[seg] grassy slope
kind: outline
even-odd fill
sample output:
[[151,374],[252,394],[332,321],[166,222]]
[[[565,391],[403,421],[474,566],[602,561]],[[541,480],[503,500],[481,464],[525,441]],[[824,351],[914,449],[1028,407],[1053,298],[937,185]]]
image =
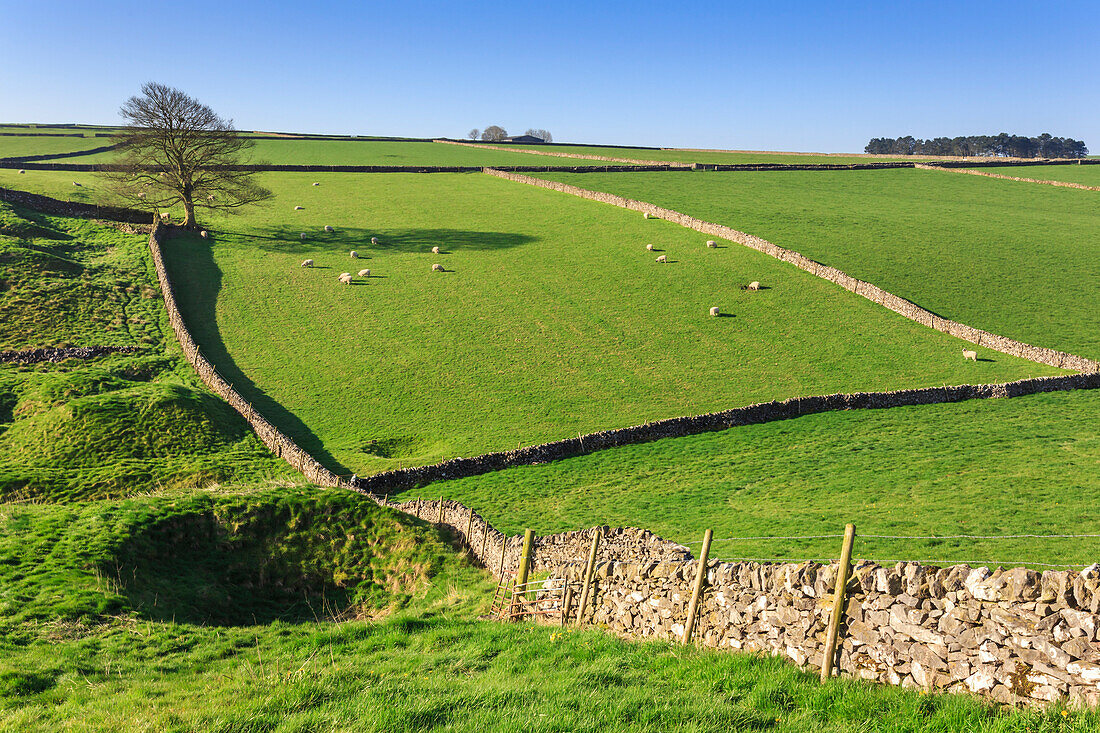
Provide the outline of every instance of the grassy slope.
[[920,170],[856,172],[669,173],[609,174],[539,174],[546,178],[644,200],[760,236],[873,283],[948,318],[1023,341],[1100,358],[1100,288],[1100,213],[1090,192]]
[[110,140],[105,138],[75,137],[10,136],[0,136],[0,158],[35,155],[74,152],[111,144]]
[[[853,521],[859,533],[892,535],[1100,533],[1090,508],[1100,499],[1100,437],[1095,418],[1100,412],[1100,391],[1083,391],[954,404],[833,413],[615,449],[577,458],[431,485],[423,494],[457,499],[474,507],[502,530],[514,535],[529,527],[544,534],[598,525],[646,527],[676,542],[698,542],[705,528],[714,528],[715,538],[836,534]],[[902,560],[1093,563],[1097,554],[1096,540],[901,541],[860,539],[855,554],[882,562]],[[810,541],[716,542],[718,557],[835,558],[840,541],[824,539]],[[415,498],[421,491],[409,491],[402,498]]]
[[[1005,712],[964,696],[928,696],[845,679],[819,685],[813,676],[777,659],[683,648],[667,643],[630,643],[596,631],[561,633],[551,628],[470,620],[489,595],[490,581],[448,552],[445,540],[424,525],[344,493],[302,491],[231,496],[187,496],[68,507],[0,504],[0,728],[22,729],[270,731],[345,729],[380,731],[764,730],[833,731],[865,729],[869,720],[891,730],[1075,731],[1097,724],[1095,713]],[[381,609],[393,614],[381,621],[326,621],[332,612],[370,617]]]
[[[222,371],[309,449],[325,449],[349,474],[515,447],[597,430],[796,395],[996,380],[1051,373],[1052,369],[998,355],[974,365],[961,360],[960,344],[768,257],[740,247],[706,249],[702,236],[666,222],[650,221],[616,208],[480,175],[347,175],[313,188],[306,174],[270,174],[263,180],[280,195],[269,207],[219,224],[213,245],[196,238],[171,240],[166,253],[193,334]],[[349,288],[336,282],[339,271],[370,267],[373,276]],[[656,243],[673,261],[659,266],[645,244]],[[772,288],[755,294],[737,286],[757,278]],[[711,318],[706,310],[716,304],[732,317]],[[306,256],[317,261],[313,269],[298,267]],[[337,225],[336,235],[319,231],[327,222]],[[436,261],[450,272],[431,273]],[[348,259],[351,248],[368,259]]]
[[[509,165],[603,165],[598,161],[571,161],[548,156],[490,150],[478,150],[466,147],[433,142],[306,140],[257,140],[255,146],[248,154],[252,161],[279,164],[347,165],[418,165],[465,166]],[[80,158],[76,162],[109,162],[117,156],[113,151]]]
[[0,365],[0,496],[24,496],[53,500],[116,496],[164,488],[205,485],[228,480],[295,479],[290,470],[267,451],[237,414],[206,391],[179,353],[170,330],[148,258],[145,235],[125,233],[90,221],[44,216],[0,203],[0,350],[69,345],[137,346],[143,353],[56,364]]
[[1039,166],[1008,166],[982,170],[994,174],[1046,180],[1063,181],[1092,186],[1100,186],[1100,165],[1092,164],[1090,165],[1061,165]]

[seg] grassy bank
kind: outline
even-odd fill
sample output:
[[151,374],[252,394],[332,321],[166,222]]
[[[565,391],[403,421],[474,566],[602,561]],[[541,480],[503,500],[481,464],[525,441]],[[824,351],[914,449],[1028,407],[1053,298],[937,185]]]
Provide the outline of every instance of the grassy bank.
[[542,177],[649,202],[751,233],[830,265],[908,299],[944,317],[1033,344],[1100,358],[1100,313],[1095,306],[1100,280],[1100,219],[1094,197],[1081,191],[924,170],[890,170],[853,172],[773,172],[739,173],[538,174]]

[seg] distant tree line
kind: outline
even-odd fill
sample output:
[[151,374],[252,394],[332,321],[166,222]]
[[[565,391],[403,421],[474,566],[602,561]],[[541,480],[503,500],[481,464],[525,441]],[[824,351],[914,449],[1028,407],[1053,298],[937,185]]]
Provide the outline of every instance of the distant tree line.
[[865,148],[865,152],[873,154],[951,156],[980,156],[1034,158],[1083,158],[1089,151],[1084,142],[1070,138],[1056,137],[1047,133],[1034,137],[1011,135],[1003,132],[995,136],[965,136],[952,138],[942,137],[924,140],[908,136],[896,138],[872,138]]

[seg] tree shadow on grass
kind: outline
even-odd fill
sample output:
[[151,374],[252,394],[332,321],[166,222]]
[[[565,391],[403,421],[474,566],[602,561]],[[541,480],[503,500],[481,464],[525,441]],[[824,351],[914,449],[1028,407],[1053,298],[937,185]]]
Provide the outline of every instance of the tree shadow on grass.
[[185,235],[166,240],[162,248],[166,267],[176,295],[177,304],[190,333],[204,356],[225,380],[252,405],[255,411],[288,436],[324,466],[338,475],[349,475],[353,472],[334,458],[325,448],[321,440],[300,419],[263,391],[238,367],[226,348],[216,321],[216,306],[223,275],[214,260],[210,242],[194,235]]
[[[225,230],[221,233],[245,241],[263,251],[304,254],[330,252],[337,248],[353,250],[366,254],[365,259],[369,259],[369,253],[421,253],[430,254],[433,247],[440,247],[439,255],[448,255],[461,250],[482,251],[508,249],[537,241],[537,237],[519,233],[446,229],[374,229],[337,227],[335,232],[325,232],[317,228],[306,230],[284,226],[244,230]],[[372,244],[372,238],[377,238],[378,244]],[[306,233],[306,239],[301,238],[300,233]]]

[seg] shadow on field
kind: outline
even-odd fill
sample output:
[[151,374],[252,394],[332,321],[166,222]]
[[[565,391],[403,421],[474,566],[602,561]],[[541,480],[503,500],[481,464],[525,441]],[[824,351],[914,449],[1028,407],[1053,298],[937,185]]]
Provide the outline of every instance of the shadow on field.
[[[304,254],[330,252],[336,247],[356,250],[365,253],[431,253],[431,248],[439,246],[439,255],[448,255],[461,250],[484,251],[512,248],[537,241],[536,237],[518,233],[445,229],[382,229],[374,230],[336,227],[336,231],[330,233],[319,230],[305,231],[306,239],[301,239],[302,228],[274,227],[247,231],[227,230],[223,233],[246,240],[263,251]],[[375,236],[378,240],[377,245],[370,242]]]
[[163,246],[165,264],[176,293],[178,307],[193,337],[205,357],[232,386],[253,405],[255,410],[330,470],[340,475],[349,475],[353,472],[338,461],[326,450],[318,437],[299,419],[256,385],[236,364],[228,352],[217,325],[216,316],[216,304],[222,281],[222,275],[213,258],[210,241],[191,235],[168,239]]

